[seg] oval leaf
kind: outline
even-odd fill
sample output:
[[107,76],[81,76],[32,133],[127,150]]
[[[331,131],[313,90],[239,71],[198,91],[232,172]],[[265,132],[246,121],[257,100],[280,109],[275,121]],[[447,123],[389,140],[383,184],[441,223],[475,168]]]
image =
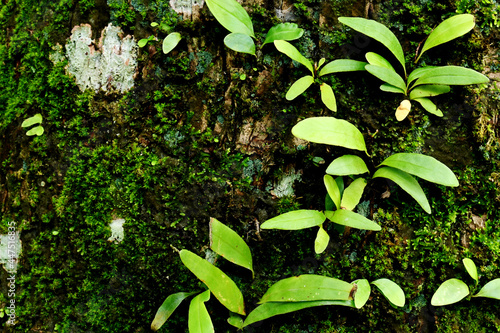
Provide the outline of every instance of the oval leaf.
[[180,256],[183,264],[208,287],[215,297],[228,309],[233,312],[243,315],[245,315],[243,299],[241,292],[234,282],[223,272],[212,264],[193,253],[187,250],[180,250]]
[[413,99],[425,97],[429,97],[436,96],[441,94],[448,93],[450,90],[450,86],[444,85],[421,85],[411,90],[410,95],[409,94],[410,99]]
[[319,228],[315,241],[315,252],[318,254],[323,253],[326,248],[328,245],[330,238],[330,237],[326,231],[324,230],[322,225],[320,225]]
[[37,126],[35,127],[34,127],[28,131],[26,133],[27,136],[31,136],[35,135],[40,136],[44,133],[44,128],[41,126]]
[[236,314],[231,312],[230,315],[230,316],[227,321],[229,324],[239,329],[242,329],[243,327],[243,320],[240,316]]
[[484,297],[496,299],[500,300],[500,278],[497,278],[487,283],[474,297]]
[[38,113],[33,116],[26,119],[25,119],[21,125],[21,127],[26,128],[24,127],[29,127],[35,124],[41,124],[43,119],[41,114]]
[[476,284],[478,281],[478,275],[477,268],[475,264],[472,260],[468,258],[465,258],[462,260],[465,267],[470,276],[476,281]]
[[333,222],[338,224],[348,226],[352,228],[377,231],[381,230],[381,226],[359,214],[355,213],[351,211],[341,209],[334,211],[325,211],[325,216]]
[[296,81],[289,89],[285,97],[286,97],[287,100],[292,100],[301,95],[304,91],[308,89],[314,81],[314,78],[311,76],[304,76]]
[[485,83],[489,82],[488,77],[478,72],[468,68],[457,66],[444,66],[440,67],[437,67],[425,72],[415,83],[414,86],[425,84],[450,85],[465,85]]
[[171,315],[184,299],[196,293],[194,292],[178,292],[180,293],[173,294],[167,297],[163,303],[158,310],[153,321],[151,325],[151,330],[156,331],[161,328]]
[[251,20],[248,14],[242,6],[236,0],[206,0],[207,5],[211,12],[220,24],[232,33],[241,33],[254,38],[254,32]]
[[356,175],[365,173],[369,172],[369,171],[364,161],[359,157],[355,155],[343,155],[333,161],[327,168],[326,173],[332,175],[344,176],[349,175]]
[[314,74],[314,70],[311,61],[306,58],[291,44],[285,41],[281,40],[276,40],[275,39],[274,44],[278,50],[279,51],[283,53],[292,59],[302,64],[308,68],[313,76]]
[[214,218],[210,218],[209,229],[210,246],[213,251],[235,264],[248,269],[254,273],[253,268],[251,251],[247,244],[244,241],[236,232]]
[[364,151],[366,152],[366,145],[362,134],[356,127],[347,121],[330,117],[312,117],[301,121],[292,128],[292,134],[297,137],[311,142],[327,144],[337,146]]
[[424,154],[408,153],[399,153],[391,155],[380,164],[399,169],[413,175],[434,183],[454,187],[459,185],[458,181],[454,173],[444,164],[432,157]]
[[388,68],[371,65],[366,65],[365,68],[368,72],[385,82],[402,90],[406,93],[406,84],[402,77],[398,74],[392,69],[388,69]]
[[296,210],[279,215],[262,223],[260,227],[262,229],[269,229],[292,230],[297,230],[321,225],[325,221],[326,217],[322,212],[314,210]]
[[438,289],[434,294],[431,300],[431,304],[434,306],[440,306],[452,304],[458,302],[464,298],[469,294],[469,288],[463,281],[453,278],[442,283]]
[[327,190],[328,194],[334,203],[336,207],[336,209],[341,209],[341,204],[340,206],[341,201],[341,197],[340,190],[338,186],[336,181],[329,175],[324,175],[324,183]]
[[303,36],[304,30],[298,27],[296,23],[285,22],[287,23],[281,23],[274,26],[269,30],[264,41],[263,46],[268,43],[272,43],[276,40],[286,40],[286,41],[298,39]]
[[369,298],[371,291],[370,283],[365,279],[361,279],[353,282],[357,287],[356,291],[354,295],[354,301],[355,307],[359,309],[360,308],[365,305]]
[[381,90],[386,92],[397,93],[405,94],[405,91],[402,89],[391,85],[387,83],[385,83],[380,86],[380,88]]
[[367,64],[368,63],[359,61],[347,59],[338,59],[330,62],[325,65],[319,72],[318,76],[321,76],[333,73],[342,72],[360,71],[364,71]]
[[190,303],[189,309],[188,326],[190,333],[214,333],[214,328],[210,316],[205,306],[204,302],[208,301],[210,297],[210,290],[206,290],[206,291],[196,296]]
[[396,306],[401,307],[405,306],[405,296],[404,292],[399,285],[392,281],[386,278],[382,278],[372,282],[382,293],[388,301]]
[[178,44],[182,38],[180,34],[181,33],[175,32],[168,34],[167,37],[163,40],[162,47],[163,53],[166,54],[173,50]]
[[385,59],[385,58],[378,54],[373,52],[367,52],[365,56],[369,64],[389,69],[395,72],[395,70],[388,60]]
[[321,98],[323,102],[328,108],[329,109],[335,112],[337,111],[337,108],[335,96],[331,86],[325,83],[320,84]]
[[255,56],[255,45],[253,39],[249,36],[245,34],[239,33],[229,33],[224,39],[224,44],[229,48],[236,52],[247,53]]
[[317,275],[307,274],[280,280],[269,288],[260,301],[259,304],[270,302],[299,302],[308,301],[331,300],[349,300],[351,291],[354,285],[338,279]]
[[410,73],[407,80],[408,84],[417,79],[425,74],[429,71],[433,69],[438,68],[438,66],[424,66],[426,67],[421,67],[414,70]]
[[352,211],[356,207],[360,200],[362,196],[364,189],[368,182],[363,178],[357,178],[345,189],[342,197],[341,206],[343,208]]
[[437,116],[442,117],[443,115],[442,111],[439,109],[437,107],[432,101],[427,98],[416,98],[412,100],[414,100],[418,102],[425,110]]

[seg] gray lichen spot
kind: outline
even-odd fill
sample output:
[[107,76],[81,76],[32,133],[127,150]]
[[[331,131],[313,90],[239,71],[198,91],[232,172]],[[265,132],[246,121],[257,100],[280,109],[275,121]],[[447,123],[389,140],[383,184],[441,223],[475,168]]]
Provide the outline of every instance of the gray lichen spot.
[[137,70],[137,45],[133,37],[129,35],[123,38],[123,32],[120,27],[115,27],[110,24],[103,30],[97,46],[94,40],[91,39],[92,33],[90,24],[83,24],[73,28],[71,37],[66,45],[66,52],[69,62],[67,70],[69,74],[74,76],[77,84],[81,90],[92,89],[97,92],[101,89],[108,92],[112,92],[116,91],[122,93],[130,89],[134,86],[134,80]]
[[282,175],[277,183],[274,184],[273,190],[271,190],[271,194],[275,195],[276,197],[280,198],[288,196],[294,196],[293,183],[301,180],[301,173],[300,171],[296,173],[293,167],[290,171]]
[[22,249],[22,245],[18,231],[13,235],[0,235],[0,264],[2,264],[5,270],[10,273],[13,273],[17,271],[18,260]]
[[184,19],[194,19],[198,17],[200,11],[204,4],[204,0],[170,0],[170,5],[174,11],[178,13],[178,14],[182,14]]
[[114,219],[110,224],[111,233],[111,237],[108,238],[108,241],[118,243],[124,240],[124,230],[123,225],[125,222],[125,220],[121,218],[117,218],[119,219]]

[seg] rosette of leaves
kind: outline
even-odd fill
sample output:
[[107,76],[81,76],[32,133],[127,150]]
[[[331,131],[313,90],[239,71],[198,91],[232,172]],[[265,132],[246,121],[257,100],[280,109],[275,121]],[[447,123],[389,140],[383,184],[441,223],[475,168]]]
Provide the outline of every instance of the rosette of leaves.
[[[430,99],[430,97],[448,93],[451,85],[467,85],[485,83],[490,80],[481,73],[468,68],[457,66],[425,66],[417,68],[407,75],[405,58],[402,47],[396,37],[386,26],[373,20],[351,17],[342,17],[338,20],[353,29],[372,38],[386,46],[399,62],[398,70],[386,59],[377,53],[371,52],[365,53],[368,64],[364,67],[367,71],[384,82],[379,88],[383,91],[393,93],[403,94],[404,98],[396,112],[397,121],[402,121],[410,113],[412,100],[417,102],[427,111],[440,117],[444,114]],[[437,26],[428,37],[416,57],[415,63],[417,63],[423,54],[430,49],[464,35],[473,29],[475,25],[473,14],[460,14],[447,19]]]
[[[236,0],[205,0],[209,9],[219,23],[230,32],[224,39],[224,44],[229,48],[237,52],[246,53],[255,55],[256,48],[254,40],[256,38],[250,17],[243,7]],[[303,29],[298,28],[297,24],[291,23],[280,23],[269,30],[264,41],[263,46],[276,40],[294,40],[300,38],[303,34]]]
[[348,59],[339,59],[331,61],[325,65],[325,58],[320,59],[318,63],[312,63],[312,61],[303,56],[292,44],[282,40],[275,40],[274,43],[277,49],[295,61],[305,66],[310,71],[311,75],[306,75],[295,81],[286,93],[286,99],[291,101],[306,91],[316,80],[320,87],[321,99],[325,106],[334,112],[337,111],[336,100],[332,87],[325,82],[321,82],[320,78],[325,75],[341,72],[364,71],[367,63]]
[[[431,300],[431,304],[434,306],[442,306],[452,304],[460,301],[466,297],[471,293],[467,284],[459,279],[454,278],[447,280],[441,284],[434,294]],[[473,297],[485,297],[500,300],[500,277],[489,282],[481,288],[477,294],[470,296]],[[476,265],[470,258],[464,258],[462,261],[467,272],[475,282],[473,289],[476,289],[479,281],[479,277]]]
[[43,120],[42,116],[41,114],[37,114],[24,120],[22,124],[21,125],[22,128],[33,127],[27,131],[25,135],[31,136],[35,135],[40,136],[44,133],[44,129],[42,125],[41,124]]
[[[162,45],[162,50],[164,54],[166,54],[173,50],[178,44],[182,38],[179,32],[172,32],[167,35],[163,40]],[[142,48],[146,46],[150,41],[155,41],[157,40],[155,36],[152,35],[147,38],[141,39],[138,42],[138,46]],[[167,31],[171,28],[164,24],[159,25],[158,23],[152,21],[151,26],[154,27],[160,26],[160,30]]]

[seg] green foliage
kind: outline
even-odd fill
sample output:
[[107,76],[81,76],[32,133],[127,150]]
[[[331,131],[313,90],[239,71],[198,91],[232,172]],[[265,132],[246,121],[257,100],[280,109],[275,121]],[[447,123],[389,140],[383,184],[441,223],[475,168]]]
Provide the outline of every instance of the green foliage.
[[151,330],[156,331],[161,328],[161,327],[168,319],[184,299],[196,293],[197,292],[188,292],[190,293],[182,292],[178,292],[180,293],[173,294],[167,297],[167,298],[158,310],[153,321],[151,325]]
[[44,133],[44,129],[41,125],[43,119],[42,118],[41,114],[37,114],[29,118],[25,119],[21,125],[22,128],[30,127],[34,125],[38,125],[34,127],[27,131],[26,135],[30,136],[35,135],[40,136]]
[[[178,44],[182,38],[179,32],[171,32],[163,39],[162,46],[162,50],[164,54],[167,54],[175,48]],[[147,38],[141,39],[138,42],[138,46],[142,48],[146,46],[148,42],[157,40],[155,36],[152,35]],[[165,29],[166,31],[170,30],[168,26],[164,27],[164,24],[160,25],[156,22],[152,22],[151,25],[153,27],[157,27],[159,26],[161,30]]]

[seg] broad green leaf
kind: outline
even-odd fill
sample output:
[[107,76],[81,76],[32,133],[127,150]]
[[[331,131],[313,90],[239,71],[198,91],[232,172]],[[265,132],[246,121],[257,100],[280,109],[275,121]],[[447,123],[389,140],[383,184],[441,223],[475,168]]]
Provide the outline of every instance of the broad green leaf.
[[405,59],[402,47],[394,34],[384,25],[375,21],[357,17],[340,17],[339,21],[355,30],[364,34],[376,40],[381,43],[389,49],[395,56],[402,66],[406,74],[405,65]]
[[224,39],[224,43],[226,46],[234,51],[248,54],[255,55],[255,45],[253,39],[249,36],[245,34],[241,33],[229,33]]
[[369,298],[371,291],[370,283],[365,279],[360,279],[355,281],[352,283],[356,284],[357,288],[354,295],[354,301],[355,307],[359,309],[360,308],[365,305]]
[[459,185],[458,181],[455,175],[446,165],[432,157],[424,154],[408,153],[399,153],[391,155],[380,164],[399,169],[403,171],[431,182],[442,185],[455,187]]
[[214,333],[214,328],[210,316],[205,306],[204,302],[207,302],[210,298],[210,290],[206,290],[206,291],[194,297],[190,303],[189,310],[188,323],[189,333]]
[[354,285],[341,280],[329,277],[309,274],[296,276],[280,280],[268,289],[258,304],[270,302],[301,302],[308,301],[331,300],[349,300],[351,291]]
[[431,304],[434,306],[440,306],[452,304],[458,302],[464,298],[469,294],[469,289],[467,285],[462,281],[456,278],[452,278],[442,283],[438,289],[434,294],[431,300]]
[[382,293],[388,301],[396,306],[401,307],[405,306],[405,296],[404,292],[399,285],[394,282],[390,280],[385,278],[381,278],[376,280],[372,282]]
[[496,299],[500,300],[500,278],[497,278],[487,283],[474,297],[484,297]]
[[367,71],[381,80],[406,92],[406,84],[402,77],[393,70],[388,68],[371,65],[370,64],[365,66],[366,71]]
[[386,92],[397,93],[405,94],[405,91],[402,89],[394,86],[387,83],[385,83],[380,86],[380,88],[381,90]]
[[417,62],[424,52],[431,48],[447,42],[464,35],[473,29],[475,24],[473,15],[469,14],[461,14],[449,18],[444,21],[435,28],[429,36],[423,46],[419,56],[416,61]]
[[159,25],[157,22],[151,22],[150,25],[151,27],[155,27]]
[[281,23],[274,26],[269,30],[264,41],[263,46],[268,43],[272,43],[276,40],[294,40],[303,36],[304,30],[298,27],[298,25],[294,23],[287,22],[285,23]]
[[35,127],[34,127],[28,131],[26,133],[27,136],[38,135],[36,136],[41,136],[44,132],[44,128],[41,126],[37,126]]
[[312,142],[326,144],[364,151],[366,152],[366,145],[362,133],[353,125],[347,121],[330,117],[311,117],[301,121],[292,128],[292,134],[297,137]]
[[421,85],[411,90],[409,95],[410,99],[414,99],[418,98],[436,96],[441,94],[448,93],[450,90],[450,86],[444,85]]
[[326,60],[325,58],[321,58],[318,63],[317,66],[317,68],[319,68],[324,64]]
[[385,58],[378,54],[373,52],[367,52],[365,56],[369,64],[389,69],[395,72],[395,70],[388,60],[385,59]]
[[425,110],[437,116],[442,117],[443,115],[442,111],[439,109],[437,107],[430,99],[426,98],[416,98],[412,100],[414,100],[420,104]]
[[147,45],[147,44],[149,40],[150,39],[140,39],[137,43],[137,45],[141,48]]
[[452,85],[467,85],[485,83],[489,81],[488,77],[478,72],[468,68],[457,66],[441,66],[425,72],[415,83],[414,86],[425,84]]
[[333,305],[346,306],[350,307],[354,307],[354,301],[350,300],[330,300],[326,301],[317,301],[295,302],[270,302],[262,304],[253,310],[247,317],[244,322],[243,328],[244,327],[252,324],[269,318],[274,316],[292,312],[312,307],[320,306]]
[[38,113],[33,116],[26,119],[25,119],[21,125],[21,127],[26,128],[24,127],[29,127],[35,124],[41,124],[43,119],[41,114]]
[[340,197],[342,197],[344,189],[344,184],[343,177],[337,177],[335,178],[335,182],[336,182],[339,189],[340,195]]
[[382,167],[377,170],[374,175],[373,178],[381,177],[389,179],[393,181],[414,198],[424,210],[426,212],[429,214],[431,213],[431,209],[425,194],[422,189],[418,182],[409,174],[405,172],[395,168],[389,167]]
[[163,53],[166,54],[173,50],[178,44],[182,38],[180,34],[181,33],[175,32],[168,34],[167,37],[163,40],[162,47]]
[[213,251],[235,264],[248,269],[254,274],[252,262],[252,257],[250,249],[241,237],[234,231],[216,219],[210,217],[209,230],[210,246]]
[[346,188],[342,197],[341,206],[343,208],[352,211],[356,207],[360,200],[362,196],[364,189],[367,184],[366,179],[362,178],[357,178]]
[[329,109],[335,112],[337,111],[337,108],[335,96],[331,86],[325,83],[320,84],[321,98],[323,102],[328,108]]
[[308,75],[301,78],[294,82],[287,92],[286,96],[285,96],[287,100],[292,100],[299,96],[300,95],[306,90],[314,83],[314,79],[313,77]]
[[232,33],[242,33],[255,38],[252,22],[248,14],[242,6],[236,0],[206,0],[207,5],[211,12],[220,24]]
[[338,186],[336,181],[334,180],[332,176],[328,175],[324,175],[324,183],[327,190],[328,194],[334,203],[336,207],[336,209],[341,209],[341,197],[340,190]]
[[478,281],[478,275],[477,268],[475,264],[472,260],[468,258],[465,258],[462,260],[465,267],[470,276],[476,281],[476,284]]
[[180,293],[173,294],[167,297],[166,299],[157,311],[154,319],[151,325],[151,330],[156,331],[162,327],[162,326],[168,319],[174,311],[180,304],[184,299],[196,293],[197,292],[178,292]]
[[315,241],[315,252],[318,254],[323,253],[326,248],[328,245],[330,238],[330,237],[326,231],[324,230],[322,225],[320,225],[319,228]]
[[307,67],[310,71],[312,75],[314,75],[314,71],[313,66],[310,60],[306,58],[291,44],[285,41],[281,40],[275,40],[274,43],[277,49],[292,59],[302,64]]
[[330,62],[325,65],[319,72],[318,76],[321,76],[333,73],[343,72],[360,71],[364,71],[367,64],[368,63],[359,61],[347,59],[338,59]]
[[408,84],[422,76],[429,71],[434,69],[439,67],[437,66],[424,66],[426,67],[421,67],[414,70],[409,74],[407,81]]
[[368,219],[361,215],[351,211],[342,209],[334,211],[325,211],[325,216],[333,222],[335,223],[353,228],[378,231],[381,230],[380,225]]
[[326,219],[323,213],[319,211],[313,210],[296,210],[294,211],[288,212],[277,216],[268,220],[261,224],[260,228],[263,229],[297,230],[302,229],[321,225]]
[[229,324],[239,329],[242,329],[243,327],[243,319],[238,315],[232,312],[230,312],[230,316],[227,321]]
[[216,298],[228,309],[233,312],[243,315],[245,315],[243,299],[241,292],[233,281],[223,272],[218,268],[190,251],[186,250],[180,250],[180,256],[183,264],[207,286]]
[[336,209],[335,205],[333,201],[329,195],[328,192],[325,197],[325,210],[334,210]]
[[369,172],[369,171],[364,161],[359,157],[355,155],[344,155],[340,157],[335,159],[327,168],[326,173],[332,175],[344,176],[349,175],[356,175],[365,173]]

